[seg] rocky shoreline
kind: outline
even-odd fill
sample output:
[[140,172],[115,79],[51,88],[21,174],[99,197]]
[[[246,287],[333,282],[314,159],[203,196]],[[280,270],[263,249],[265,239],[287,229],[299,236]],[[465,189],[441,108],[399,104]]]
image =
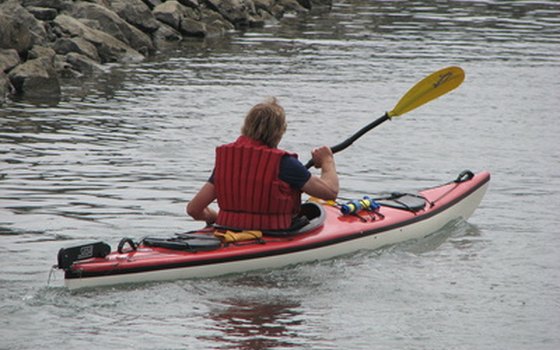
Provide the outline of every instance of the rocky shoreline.
[[60,96],[60,78],[72,78],[104,71],[104,64],[112,62],[140,61],[156,52],[158,48],[169,43],[178,42],[188,37],[203,38],[221,36],[232,30],[263,26],[267,21],[282,18],[287,12],[304,13],[315,6],[330,6],[332,0],[98,0],[85,1],[64,0],[0,0],[0,106],[11,96],[24,96],[31,99]]

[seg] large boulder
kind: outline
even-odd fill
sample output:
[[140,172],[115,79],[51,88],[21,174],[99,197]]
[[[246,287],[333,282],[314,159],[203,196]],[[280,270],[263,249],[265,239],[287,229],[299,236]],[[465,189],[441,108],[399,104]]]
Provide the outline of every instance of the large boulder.
[[84,55],[97,62],[101,62],[101,59],[96,48],[93,44],[86,40],[80,37],[63,37],[58,39],[51,45],[57,54],[65,55],[72,52]]
[[80,2],[74,5],[70,13],[74,17],[88,20],[88,24],[96,29],[103,31],[134,48],[138,51],[146,55],[155,51],[155,48],[149,36],[123,19],[115,12],[103,6],[94,3]]
[[147,33],[154,33],[161,25],[159,21],[157,21],[150,8],[141,0],[111,0],[111,6],[118,15],[130,24]]
[[192,37],[205,37],[207,33],[206,25],[198,20],[186,17],[182,19],[179,30],[184,35]]
[[25,24],[13,17],[8,15],[0,8],[0,49],[14,49],[21,55],[25,55],[29,49],[33,46],[33,41],[31,33]]
[[237,28],[256,26],[256,24],[260,24],[260,20],[255,20],[258,15],[253,0],[205,0],[209,8],[219,13]]
[[167,1],[159,5],[154,8],[153,13],[156,19],[168,25],[176,30],[180,29],[182,19],[186,16],[186,7],[182,5],[176,0],[170,0],[172,1]]
[[42,57],[29,60],[10,71],[8,76],[17,93],[21,94],[28,98],[37,98],[60,97],[60,85],[58,77],[54,67],[53,61],[46,58]]
[[21,61],[21,60],[16,49],[0,49],[0,72],[7,72],[15,67],[22,62]]
[[205,37],[207,34],[207,30],[206,23],[203,19],[203,15],[200,9],[191,7],[184,7],[183,16],[180,23],[179,27],[179,31],[183,34],[187,36],[196,37]]
[[227,32],[235,29],[234,25],[217,12],[207,8],[200,8],[201,17],[201,21],[205,24],[207,37],[215,37],[224,35]]
[[[31,46],[37,44],[42,45],[47,42],[47,33],[42,21],[37,20],[33,15],[16,0],[10,0],[0,4],[0,11],[11,18],[12,20],[27,28],[31,37]],[[4,22],[1,19],[0,22]]]
[[32,47],[32,48],[28,53],[28,59],[45,58],[47,62],[51,62],[48,64],[52,64],[52,63],[56,54],[56,52],[51,48],[38,45],[36,45]]
[[143,55],[126,44],[105,32],[89,27],[75,18],[63,14],[56,17],[53,24],[61,34],[67,37],[80,37],[94,45],[96,48],[102,63],[121,61],[138,61],[144,59]]
[[103,66],[98,63],[90,58],[84,55],[75,52],[71,52],[65,56],[65,60],[72,68],[72,69],[81,73],[89,74],[97,72],[105,72]]

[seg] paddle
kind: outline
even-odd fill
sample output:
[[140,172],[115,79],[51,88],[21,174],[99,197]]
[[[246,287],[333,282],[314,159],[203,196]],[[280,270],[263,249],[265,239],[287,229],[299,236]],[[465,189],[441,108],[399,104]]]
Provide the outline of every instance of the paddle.
[[[458,87],[463,81],[465,77],[464,71],[460,67],[452,66],[437,71],[426,77],[414,85],[398,102],[391,112],[386,112],[383,116],[367,125],[361,129],[344,141],[330,148],[335,153],[342,151],[351,145],[362,136],[369,131],[387,120],[399,116],[412,110]],[[306,169],[314,165],[312,158],[306,164]]]

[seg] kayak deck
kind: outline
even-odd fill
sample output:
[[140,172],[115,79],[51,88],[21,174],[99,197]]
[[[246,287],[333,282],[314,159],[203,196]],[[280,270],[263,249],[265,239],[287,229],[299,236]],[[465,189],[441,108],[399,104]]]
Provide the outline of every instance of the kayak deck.
[[[339,207],[320,203],[322,213],[321,224],[304,233],[295,235],[279,236],[263,235],[260,239],[222,245],[216,249],[201,251],[178,250],[141,244],[133,249],[119,249],[102,257],[96,257],[74,262],[65,269],[65,285],[71,289],[126,283],[170,280],[197,277],[206,277],[265,268],[275,268],[302,262],[326,259],[364,249],[374,249],[412,239],[421,238],[438,230],[453,220],[469,218],[482,200],[490,179],[489,172],[482,172],[475,175],[469,172],[469,176],[440,186],[420,191],[418,195],[426,201],[423,208],[415,211],[383,205],[374,212],[361,211],[354,215],[343,215]],[[200,230],[200,235],[210,235],[210,230]]]

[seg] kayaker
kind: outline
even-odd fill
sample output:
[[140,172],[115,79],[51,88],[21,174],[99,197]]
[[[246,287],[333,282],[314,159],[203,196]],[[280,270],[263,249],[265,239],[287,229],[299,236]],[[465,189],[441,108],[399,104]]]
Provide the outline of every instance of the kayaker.
[[[328,146],[324,146],[313,149],[311,153],[315,167],[321,169],[321,176],[312,175],[306,167],[297,159],[297,155],[277,148],[287,127],[284,109],[274,97],[254,106],[246,115],[240,136],[235,142],[217,147],[214,170],[209,179],[187,205],[186,210],[188,215],[197,220],[205,221],[209,225],[216,224],[220,226],[241,229],[264,230],[280,230],[289,229],[292,225],[292,219],[298,214],[302,192],[326,200],[335,200],[339,190],[339,182],[333,154]],[[217,198],[219,213],[208,206]]]

